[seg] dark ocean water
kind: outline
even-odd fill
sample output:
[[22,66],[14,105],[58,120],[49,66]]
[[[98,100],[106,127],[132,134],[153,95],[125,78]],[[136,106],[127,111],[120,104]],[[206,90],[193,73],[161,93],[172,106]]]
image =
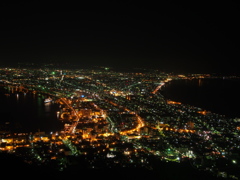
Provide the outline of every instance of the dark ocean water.
[[224,79],[220,78],[218,79],[204,79],[182,80],[174,80],[166,84],[161,90],[161,94],[167,98],[172,100],[181,102],[185,104],[191,105],[197,107],[219,114],[224,115],[231,118],[240,117],[240,79]]
[[12,93],[11,91],[7,90],[0,86],[0,124],[2,128],[10,128],[16,132],[30,132],[45,131],[46,133],[59,131],[62,129],[62,125],[60,121],[57,117],[57,111],[59,111],[59,105],[52,103],[48,105],[44,103],[45,96],[44,95],[29,93],[23,94],[25,93],[16,93],[18,92]]

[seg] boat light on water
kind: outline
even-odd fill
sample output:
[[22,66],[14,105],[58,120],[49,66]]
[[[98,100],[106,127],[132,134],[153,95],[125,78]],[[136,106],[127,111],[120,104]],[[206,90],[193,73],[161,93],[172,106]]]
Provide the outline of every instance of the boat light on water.
[[52,101],[53,100],[49,97],[50,98],[47,98],[43,101],[46,103],[48,103]]

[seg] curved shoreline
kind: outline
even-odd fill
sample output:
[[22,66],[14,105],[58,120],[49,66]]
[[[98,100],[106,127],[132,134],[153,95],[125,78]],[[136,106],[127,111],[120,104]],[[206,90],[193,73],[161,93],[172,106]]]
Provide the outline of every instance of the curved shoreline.
[[[193,80],[186,79],[175,79],[176,80],[170,82],[170,84],[166,83],[160,93],[165,98],[169,100],[177,101],[187,105],[192,105],[190,106],[198,107],[205,110],[232,118],[240,117],[240,113],[237,109],[237,106],[230,102],[229,104],[230,99],[229,100],[229,95],[233,96],[237,96],[237,94],[233,94],[229,92],[223,92],[220,87],[218,92],[214,93],[214,91],[212,90],[207,91],[207,89],[215,88],[214,85],[209,82],[205,83],[202,81],[209,81],[209,79],[194,79],[194,80],[201,81],[202,84],[197,84],[199,85],[195,84],[200,82],[195,82],[191,84],[189,84],[189,82],[193,82]],[[172,84],[175,82],[180,83],[178,82],[182,80],[184,80],[185,83],[190,85],[182,85],[181,81],[181,86],[177,86],[180,84]],[[225,85],[222,84],[225,82],[221,82],[223,83],[219,85],[225,86],[224,89],[226,91],[229,87]],[[213,80],[226,81],[226,79],[222,79],[218,78],[219,79],[210,79]],[[225,101],[221,101],[220,97],[216,96],[220,94],[222,94],[221,98],[226,100]],[[182,93],[180,96],[178,92],[178,88],[179,89],[180,89]],[[191,91],[191,89],[197,89],[197,91]],[[225,106],[219,106],[224,103],[226,104]],[[239,86],[237,86],[240,90],[240,83]],[[176,97],[175,99],[177,92],[178,93],[177,98]],[[226,113],[220,113],[222,112],[228,112]],[[233,82],[232,84],[236,86]],[[235,113],[233,113],[232,114],[233,110]],[[216,100],[216,104],[215,101],[212,100]],[[228,102],[228,104],[225,103],[226,102]],[[207,85],[209,84],[212,86]],[[234,110],[234,108],[236,109],[235,111]]]
[[[29,92],[25,93],[20,92],[16,92],[12,93],[7,90],[0,87],[0,91],[2,99],[2,102],[7,102],[7,105],[3,104],[2,104],[1,108],[3,109],[4,113],[5,119],[3,116],[2,122],[9,123],[13,125],[17,124],[21,125],[19,131],[28,133],[30,132],[34,133],[40,131],[48,133],[54,131],[58,131],[62,130],[54,127],[60,126],[60,125],[57,120],[57,111],[53,110],[58,106],[52,104],[48,104],[44,103],[44,94],[39,93],[35,95]],[[37,107],[36,110],[33,110],[33,107]],[[56,118],[54,119],[52,118],[56,115]],[[42,94],[39,97],[38,94]],[[7,107],[7,111],[5,110]]]

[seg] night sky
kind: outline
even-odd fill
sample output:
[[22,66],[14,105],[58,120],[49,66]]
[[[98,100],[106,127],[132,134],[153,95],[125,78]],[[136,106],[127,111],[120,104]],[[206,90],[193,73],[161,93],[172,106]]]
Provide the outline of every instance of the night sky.
[[38,1],[23,1],[15,3],[11,2],[1,2],[0,9],[1,21],[0,32],[0,64],[15,64],[21,62],[42,62],[73,63],[81,67],[97,65],[121,67],[137,67],[156,68],[165,71],[203,73],[211,73],[215,72],[226,73],[238,73],[239,49],[239,4],[235,1],[197,1],[192,2],[186,1],[133,1],[129,0],[123,1],[89,1],[76,3],[76,1],[51,1],[51,5],[48,1]]

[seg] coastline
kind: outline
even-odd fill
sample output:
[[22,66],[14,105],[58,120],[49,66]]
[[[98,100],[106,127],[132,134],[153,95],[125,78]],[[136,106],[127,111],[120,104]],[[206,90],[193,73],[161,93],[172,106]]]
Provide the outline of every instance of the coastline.
[[202,79],[175,79],[167,83],[161,88],[160,93],[163,96],[167,99],[180,102],[184,104],[193,106],[201,108],[205,110],[232,118],[240,118],[240,113],[238,109],[238,103],[236,103],[240,101],[240,96],[237,91],[240,90],[240,79],[222,78],[204,78]]
[[57,111],[59,110],[58,105],[52,102],[50,103],[45,103],[44,100],[47,97],[41,94],[34,94],[30,92],[25,93],[19,92],[10,92],[2,87],[1,87],[0,93],[0,97],[2,102],[0,106],[0,111],[2,115],[1,129],[5,129],[12,128],[18,132],[32,133],[36,133],[40,131],[42,132],[49,133],[52,131],[60,131],[61,123],[57,116]]

